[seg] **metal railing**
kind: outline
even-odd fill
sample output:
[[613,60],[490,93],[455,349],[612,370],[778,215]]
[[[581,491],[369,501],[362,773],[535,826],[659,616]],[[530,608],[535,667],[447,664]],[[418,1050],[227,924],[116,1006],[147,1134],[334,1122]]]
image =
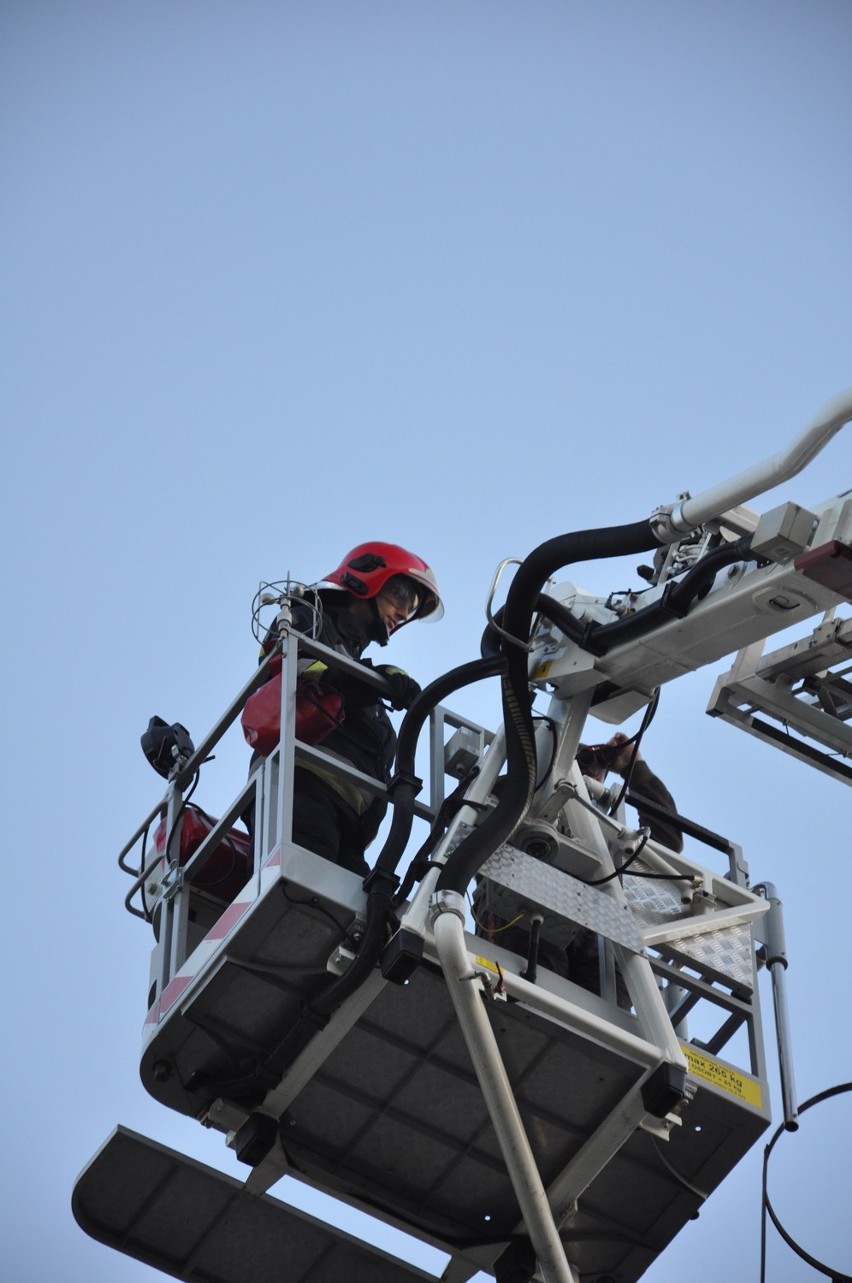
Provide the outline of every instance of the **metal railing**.
[[[312,765],[394,805],[393,793],[385,784],[318,746],[296,740],[296,695],[299,657],[310,656],[374,689],[379,697],[389,698],[388,684],[378,672],[285,625],[277,651],[264,659],[189,757],[176,761],[163,796],[142,820],[118,855],[118,866],[133,879],[123,903],[132,915],[154,924],[158,942],[156,993],[161,993],[191,952],[190,909],[203,924],[210,925],[223,910],[223,900],[200,884],[199,877],[219,846],[228,842],[234,824],[254,808],[252,855],[246,881],[255,880],[255,894],[259,888],[257,871],[279,843],[292,841],[293,772],[297,763]],[[248,698],[269,679],[274,658],[281,659],[281,739],[269,757],[257,759],[247,779],[196,849],[181,862],[179,829],[199,771],[240,716]],[[481,756],[493,737],[485,728],[439,705],[429,713],[429,746],[424,752],[425,797],[415,800],[414,816],[432,825],[445,798],[445,741],[449,731],[467,731]],[[165,822],[157,843],[151,840],[152,827]]]

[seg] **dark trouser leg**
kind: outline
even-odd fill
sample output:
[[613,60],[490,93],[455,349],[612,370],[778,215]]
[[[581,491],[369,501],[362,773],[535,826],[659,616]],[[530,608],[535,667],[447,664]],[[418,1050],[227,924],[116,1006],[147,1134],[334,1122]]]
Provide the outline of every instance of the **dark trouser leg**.
[[[600,958],[598,937],[593,933],[584,929],[568,947],[568,978],[580,986],[597,994],[601,993],[600,974]],[[632,1007],[627,988],[620,971],[616,967],[616,990],[617,1006],[628,1011]]]
[[366,876],[370,868],[364,857],[364,845],[357,816],[332,789],[311,772],[296,768],[294,779],[293,842],[361,876]]

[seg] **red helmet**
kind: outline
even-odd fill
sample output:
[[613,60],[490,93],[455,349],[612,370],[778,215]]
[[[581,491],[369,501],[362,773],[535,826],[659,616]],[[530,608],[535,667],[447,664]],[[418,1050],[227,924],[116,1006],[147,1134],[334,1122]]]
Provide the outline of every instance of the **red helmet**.
[[438,620],[443,614],[443,608],[434,574],[425,561],[397,545],[376,541],[360,544],[350,551],[339,566],[316,585],[319,589],[329,587],[342,588],[357,597],[367,599],[375,597],[393,577],[402,576],[414,582],[420,601],[411,618]]

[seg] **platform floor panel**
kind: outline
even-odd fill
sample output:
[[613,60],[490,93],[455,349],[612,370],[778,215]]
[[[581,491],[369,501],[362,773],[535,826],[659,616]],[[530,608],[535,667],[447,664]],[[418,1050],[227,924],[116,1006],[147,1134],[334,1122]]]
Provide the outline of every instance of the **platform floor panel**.
[[120,1126],[86,1167],[75,1186],[71,1207],[79,1224],[91,1237],[186,1283],[434,1283],[435,1277],[269,1196],[256,1197],[245,1192],[239,1181]]
[[[293,1163],[315,1179],[348,1182],[369,1189],[371,1198],[443,1236],[475,1237],[486,1229],[497,1236],[511,1234],[517,1218],[517,1204],[442,975],[424,964],[405,986],[386,985],[366,1014],[303,1089],[285,1116],[284,1143]],[[505,1065],[544,1181],[553,1179],[645,1070],[572,1034],[534,1016],[518,1004],[501,1004],[489,1009]]]

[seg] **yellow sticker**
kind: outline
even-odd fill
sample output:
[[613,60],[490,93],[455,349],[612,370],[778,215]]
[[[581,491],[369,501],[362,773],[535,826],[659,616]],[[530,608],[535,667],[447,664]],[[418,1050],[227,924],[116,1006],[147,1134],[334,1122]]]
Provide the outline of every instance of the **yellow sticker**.
[[496,962],[477,955],[475,959],[478,964],[483,967],[494,972],[496,974],[501,974]]
[[546,660],[537,666],[532,676],[533,680],[542,680],[546,678],[552,666],[552,660]]
[[737,1098],[757,1108],[762,1108],[762,1094],[760,1084],[752,1078],[722,1064],[710,1057],[702,1054],[689,1045],[680,1044],[688,1063],[689,1071],[693,1076],[712,1084]]

